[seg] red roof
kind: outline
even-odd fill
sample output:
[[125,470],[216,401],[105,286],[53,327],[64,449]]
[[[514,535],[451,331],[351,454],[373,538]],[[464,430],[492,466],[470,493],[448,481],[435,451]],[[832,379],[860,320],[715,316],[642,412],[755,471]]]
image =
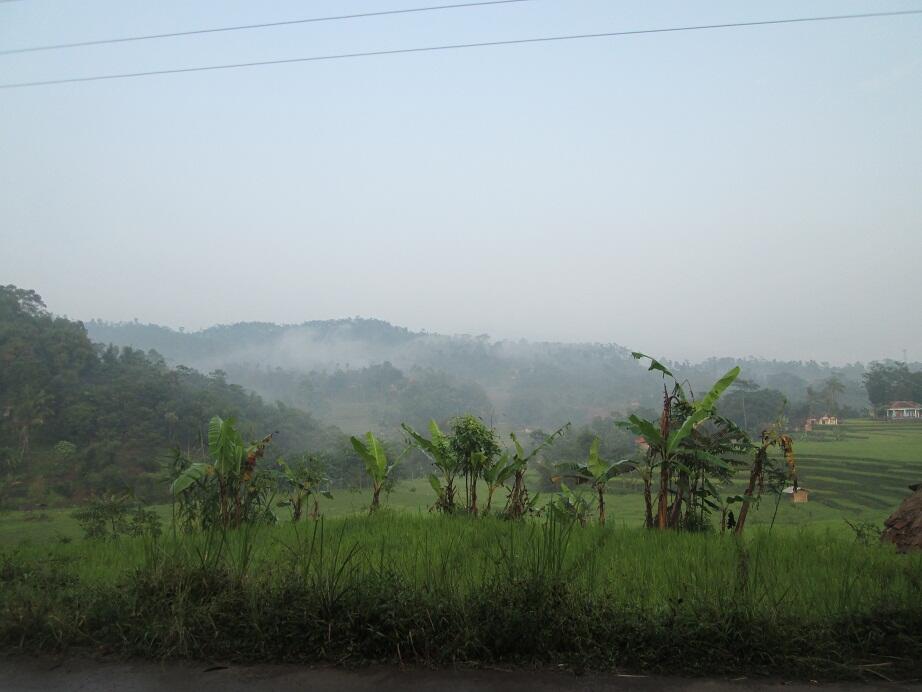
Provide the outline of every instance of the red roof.
[[912,401],[895,401],[888,404],[888,409],[918,409],[922,407],[919,403]]

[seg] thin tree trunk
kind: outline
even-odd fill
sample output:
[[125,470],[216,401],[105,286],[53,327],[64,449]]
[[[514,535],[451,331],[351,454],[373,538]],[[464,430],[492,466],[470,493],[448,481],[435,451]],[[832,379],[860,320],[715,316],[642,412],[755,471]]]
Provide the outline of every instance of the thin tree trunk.
[[605,509],[604,490],[604,486],[599,486],[597,490],[598,490],[599,502],[599,524],[604,527],[606,518]]
[[652,528],[654,524],[653,520],[652,509],[651,477],[649,472],[643,477],[644,485],[645,517],[646,528]]
[[660,434],[664,447],[659,450],[661,456],[660,479],[657,513],[657,527],[661,529],[667,528],[667,508],[669,479],[671,470],[667,458],[665,445],[669,435],[671,419],[671,405],[672,401],[664,384],[663,393],[663,408],[660,420]]
[[668,525],[670,528],[674,528],[678,526],[680,515],[681,517],[681,508],[684,497],[683,487],[687,486],[688,480],[686,474],[680,473],[677,483],[677,489],[676,496],[668,521]]
[[668,464],[663,460],[661,465],[659,490],[657,508],[657,528],[662,529],[667,528],[667,512],[669,477],[670,476]]
[[763,463],[766,453],[764,446],[757,453],[753,466],[748,486],[744,493],[744,499],[740,509],[735,529],[737,535],[742,534],[744,527],[755,486],[762,473]]
[[380,505],[379,501],[379,497],[381,488],[381,484],[375,482],[373,488],[373,495],[372,502],[370,508],[370,513],[373,513],[378,510]]

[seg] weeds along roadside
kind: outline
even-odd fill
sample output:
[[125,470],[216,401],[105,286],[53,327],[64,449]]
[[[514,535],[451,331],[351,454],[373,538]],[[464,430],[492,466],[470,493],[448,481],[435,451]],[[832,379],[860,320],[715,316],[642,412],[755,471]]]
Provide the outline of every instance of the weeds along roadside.
[[409,516],[380,512],[375,515],[272,527],[259,525],[194,534],[23,548],[4,554],[0,563],[0,640],[6,649],[53,650],[75,646],[142,656],[325,662],[401,661],[428,664],[463,662],[537,663],[691,673],[799,673],[827,677],[853,677],[869,671],[895,675],[922,672],[922,558],[809,530],[771,534],[755,531],[745,541],[731,536],[584,527],[551,516],[541,521],[510,522],[492,518]]

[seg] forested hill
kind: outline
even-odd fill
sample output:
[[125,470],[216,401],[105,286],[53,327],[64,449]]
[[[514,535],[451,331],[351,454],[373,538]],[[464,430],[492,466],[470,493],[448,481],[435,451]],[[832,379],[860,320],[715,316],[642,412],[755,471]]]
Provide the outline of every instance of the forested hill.
[[[658,394],[649,374],[631,356],[629,350],[615,344],[573,344],[491,340],[485,336],[449,336],[413,331],[378,320],[357,318],[286,325],[243,323],[190,332],[137,323],[88,322],[87,327],[93,340],[158,351],[172,364],[189,365],[205,372],[221,370],[228,380],[250,388],[267,398],[307,409],[323,420],[350,430],[370,427],[385,430],[404,421],[417,425],[464,411],[473,411],[505,428],[552,427],[568,420],[578,424],[617,411],[656,406]],[[739,362],[748,387],[773,390],[774,395],[765,397],[775,409],[786,398],[790,405],[825,410],[833,406],[863,411],[867,405],[860,364],[837,368],[825,363],[716,358],[700,363],[672,363],[674,369],[699,389]],[[835,402],[822,394],[834,376]]]
[[171,368],[161,357],[128,347],[107,346],[91,343],[83,324],[51,315],[36,292],[9,286],[0,288],[0,491],[7,499],[52,502],[59,498],[76,499],[90,492],[131,487],[144,496],[163,495],[167,487],[162,460],[169,447],[201,448],[203,429],[213,414],[236,418],[243,432],[252,439],[277,430],[272,454],[347,450],[347,440],[339,430],[321,424],[307,413],[281,404],[272,404],[217,375],[207,376],[185,367]]

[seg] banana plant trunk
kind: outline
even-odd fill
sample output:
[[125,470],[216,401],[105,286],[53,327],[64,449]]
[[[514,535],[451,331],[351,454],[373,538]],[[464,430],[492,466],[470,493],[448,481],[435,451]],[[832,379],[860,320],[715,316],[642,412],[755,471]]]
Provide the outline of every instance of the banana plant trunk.
[[382,484],[376,481],[375,480],[373,487],[373,495],[372,502],[370,508],[370,513],[374,513],[379,509],[380,505],[380,499],[379,501],[380,492],[382,488]]
[[643,477],[644,485],[645,517],[645,524],[647,528],[652,528],[654,525],[652,509],[651,473],[647,472]]
[[669,486],[669,479],[670,477],[669,466],[664,459],[661,465],[659,490],[657,508],[657,517],[656,524],[658,529],[665,529],[667,526],[667,509]]
[[658,451],[661,457],[660,474],[657,514],[657,528],[664,529],[667,525],[667,510],[669,483],[671,472],[666,446],[669,435],[671,422],[671,410],[672,400],[664,384],[663,393],[663,408],[660,420],[660,432],[663,448]]
[[513,519],[517,519],[524,515],[525,510],[524,503],[524,469],[520,469],[515,472],[513,488],[509,498],[508,516]]
[[605,508],[604,491],[604,485],[598,485],[597,489],[599,501],[599,525],[604,527],[606,518]]
[[735,528],[735,534],[740,535],[743,531],[755,486],[758,480],[762,475],[764,461],[767,453],[763,446],[757,453],[755,459],[750,477],[749,483],[744,493],[744,499],[740,509]]
[[673,528],[678,527],[681,514],[681,509],[684,498],[684,491],[688,483],[688,478],[686,473],[680,473],[677,486],[676,496],[668,520],[668,527]]

